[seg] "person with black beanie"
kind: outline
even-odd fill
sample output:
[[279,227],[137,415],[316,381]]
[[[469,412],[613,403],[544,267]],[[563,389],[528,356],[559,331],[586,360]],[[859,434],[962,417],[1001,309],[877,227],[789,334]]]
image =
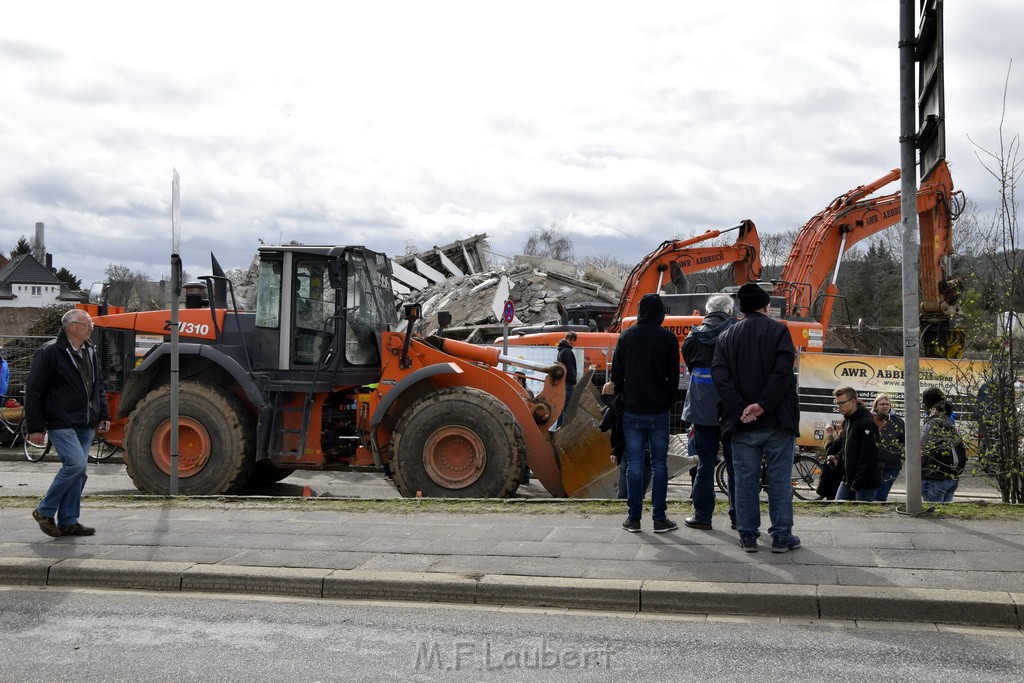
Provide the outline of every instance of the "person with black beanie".
[[796,349],[786,325],[767,316],[770,300],[769,294],[756,283],[746,283],[737,292],[743,318],[718,339],[711,371],[713,381],[722,402],[721,430],[732,442],[733,465],[735,474],[734,501],[741,547],[747,552],[757,552],[760,522],[761,461],[765,460],[771,526],[767,529],[773,538],[772,553],[782,553],[800,547],[800,538],[793,535],[792,476],[796,437],[799,432],[799,412],[794,369]]

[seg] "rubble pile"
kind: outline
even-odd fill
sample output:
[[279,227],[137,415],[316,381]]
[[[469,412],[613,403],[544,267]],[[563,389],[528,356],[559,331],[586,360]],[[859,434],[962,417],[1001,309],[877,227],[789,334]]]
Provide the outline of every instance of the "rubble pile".
[[433,335],[438,329],[437,313],[446,311],[452,315],[451,325],[444,332],[445,336],[469,342],[489,341],[502,334],[502,321],[495,314],[495,304],[500,312],[502,302],[499,287],[504,276],[509,286],[507,298],[514,303],[517,323],[534,324],[559,320],[558,304],[565,306],[596,301],[618,303],[621,285],[616,288],[615,276],[590,270],[582,277],[577,277],[576,267],[565,262],[519,256],[503,269],[450,278],[444,281],[402,296],[403,303],[419,303],[422,308],[422,318],[416,332]]

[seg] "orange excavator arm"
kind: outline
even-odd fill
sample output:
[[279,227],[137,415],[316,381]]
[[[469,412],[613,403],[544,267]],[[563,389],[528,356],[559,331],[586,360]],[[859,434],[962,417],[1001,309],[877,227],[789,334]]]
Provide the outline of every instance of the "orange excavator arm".
[[[632,270],[627,278],[609,330],[618,333],[623,318],[636,316],[640,300],[645,294],[658,292],[667,280],[677,284],[685,282],[685,275],[727,265],[732,264],[734,283],[738,285],[758,280],[761,274],[760,251],[760,241],[754,223],[748,219],[736,226],[725,230],[709,230],[697,236],[683,240],[672,240],[664,242],[654,251],[649,254]],[[740,233],[733,245],[697,247],[692,246],[736,230]]]
[[[824,210],[810,219],[800,230],[775,287],[776,295],[787,297],[789,316],[811,318],[816,298],[824,297],[820,319],[823,329],[827,330],[837,290],[836,283],[841,256],[856,243],[901,221],[900,192],[872,198],[871,194],[900,178],[900,170],[894,169],[874,182],[860,186],[837,198]],[[942,260],[952,252],[953,185],[948,166],[943,160],[922,183],[917,194],[921,257],[921,312],[944,312],[955,302],[955,289],[946,276]]]

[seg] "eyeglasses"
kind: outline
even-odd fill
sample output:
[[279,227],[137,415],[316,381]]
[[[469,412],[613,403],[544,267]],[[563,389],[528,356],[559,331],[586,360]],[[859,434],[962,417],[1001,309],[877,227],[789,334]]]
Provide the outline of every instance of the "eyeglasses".
[[72,321],[68,324],[73,324],[86,326],[90,328],[94,328],[94,323],[90,321],[86,322],[78,321]]
[[843,406],[844,404],[854,400],[855,399],[847,399],[845,400],[839,401],[835,401],[835,405],[839,407]]

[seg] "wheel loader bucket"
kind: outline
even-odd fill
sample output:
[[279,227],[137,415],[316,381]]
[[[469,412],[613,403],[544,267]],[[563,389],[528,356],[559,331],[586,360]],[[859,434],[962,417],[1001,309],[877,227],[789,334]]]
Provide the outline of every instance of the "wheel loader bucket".
[[[601,420],[601,405],[599,395],[591,380],[594,371],[589,371],[580,381],[569,401],[563,419],[562,425],[554,434],[553,438],[561,469],[561,476],[566,495],[571,498],[615,498],[618,492],[619,472],[618,466],[611,462],[610,432],[601,432],[599,428]],[[681,475],[697,465],[698,459],[688,455],[685,436],[680,434],[670,436],[667,466],[669,479]]]
[[615,498],[618,480],[618,468],[610,459],[611,451],[610,432],[600,432],[601,413],[599,396],[592,382],[593,369],[581,377],[570,399],[563,416],[562,426],[554,432],[553,439],[559,460],[562,481],[567,496],[571,498]]

